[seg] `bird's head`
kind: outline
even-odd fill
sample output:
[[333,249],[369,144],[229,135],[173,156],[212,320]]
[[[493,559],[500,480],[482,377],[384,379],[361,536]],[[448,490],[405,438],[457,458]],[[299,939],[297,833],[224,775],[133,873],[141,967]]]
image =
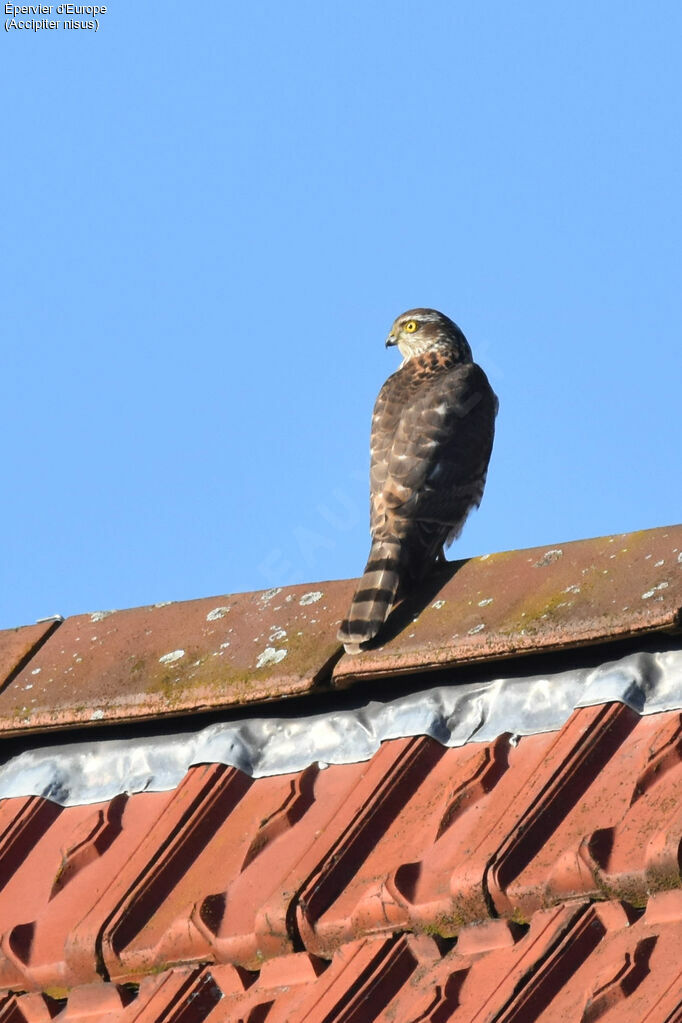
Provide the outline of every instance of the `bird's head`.
[[464,334],[454,322],[442,313],[434,309],[416,308],[401,314],[394,322],[386,342],[386,347],[397,346],[405,361],[432,349],[440,349],[455,355],[457,361],[468,362],[472,361],[472,353]]

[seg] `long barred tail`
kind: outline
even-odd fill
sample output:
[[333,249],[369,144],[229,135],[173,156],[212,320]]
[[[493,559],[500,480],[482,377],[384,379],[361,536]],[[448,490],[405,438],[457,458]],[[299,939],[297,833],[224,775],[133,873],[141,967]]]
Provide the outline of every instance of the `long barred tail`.
[[359,653],[362,646],[375,636],[386,619],[395,600],[400,581],[401,543],[397,541],[378,540],[373,543],[364,574],[355,593],[348,615],[339,628],[338,637],[344,644],[347,653]]

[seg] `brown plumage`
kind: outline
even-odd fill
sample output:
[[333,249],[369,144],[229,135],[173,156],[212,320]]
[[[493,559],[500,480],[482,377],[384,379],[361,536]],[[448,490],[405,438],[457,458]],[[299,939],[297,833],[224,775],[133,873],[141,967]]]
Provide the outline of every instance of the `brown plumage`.
[[383,386],[375,403],[371,432],[370,505],[371,550],[365,571],[338,635],[348,653],[356,653],[378,633],[397,597],[417,583],[443,554],[444,548],[458,535],[470,510],[481,502],[493,440],[497,399],[482,369],[473,362],[469,343],[455,323],[443,314],[431,309],[411,309],[396,319],[385,345],[397,345],[405,361]]

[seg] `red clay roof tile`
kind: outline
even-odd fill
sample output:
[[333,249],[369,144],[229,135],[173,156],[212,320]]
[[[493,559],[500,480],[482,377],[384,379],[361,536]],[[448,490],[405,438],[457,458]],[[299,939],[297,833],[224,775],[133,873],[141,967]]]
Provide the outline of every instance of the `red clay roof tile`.
[[[334,631],[352,592],[352,583],[336,582],[220,597],[112,612],[98,612],[67,619],[0,696],[0,732],[52,729],[67,725],[140,719],[169,714],[189,713],[293,695],[311,690],[339,650]],[[0,639],[10,650],[19,645],[12,634],[0,633]]]
[[[35,798],[5,800],[0,835],[0,988],[53,991],[98,981],[103,967],[108,978],[120,984],[135,982],[165,966],[213,961],[252,972],[266,962],[304,950],[313,957],[303,971],[354,942],[409,931],[453,937],[472,926],[458,945],[460,955],[510,948],[518,940],[501,919],[480,928],[495,913],[515,924],[533,920],[547,905],[608,897],[643,906],[653,892],[682,887],[679,869],[682,823],[677,796],[682,775],[679,711],[641,718],[621,704],[578,709],[560,732],[523,737],[514,746],[505,735],[492,743],[448,749],[425,737],[387,741],[371,761],[255,780],[222,765],[198,766],[171,792],[121,796],[109,803],[63,809]],[[268,976],[284,977],[274,966]]]
[[591,903],[582,900],[535,912],[529,926],[494,922],[466,927],[454,949],[442,952],[430,937],[407,935],[362,939],[341,946],[327,966],[302,953],[283,957],[277,969],[246,975],[224,964],[170,969],[143,979],[138,990],[102,982],[59,994],[9,994],[0,1001],[0,1021],[86,1020],[96,1018],[99,1023],[159,1023],[170,1020],[186,1023],[223,1023],[266,1020],[270,1023],[344,1023],[388,1023],[396,1020],[465,1023],[488,1023],[493,1020],[508,1023],[593,1023],[676,1023],[682,1007],[682,970],[678,953],[682,936],[682,893],[675,891],[652,896],[643,916],[616,902]]
[[6,684],[0,691],[0,735],[214,710],[306,693],[329,684],[346,685],[366,678],[574,646],[678,627],[682,620],[682,525],[544,548],[495,554],[453,565],[397,610],[387,624],[382,646],[355,656],[341,655],[335,632],[350,602],[354,581],[338,581],[113,612],[77,616],[66,621],[0,632],[0,665],[4,651]]
[[53,620],[17,628],[0,631],[0,693],[5,688],[30,659],[44,641],[61,623],[57,620]]
[[677,628],[682,622],[682,525],[621,535],[475,557],[443,573],[444,582],[437,591],[434,585],[426,608],[421,599],[410,601],[395,611],[379,648],[351,656],[345,655],[334,668],[333,681],[339,686],[367,677],[426,670],[454,663],[465,663],[622,638],[653,630]]
[[[425,736],[389,739],[368,762],[333,766],[315,763],[300,772],[256,779],[223,764],[198,764],[173,791],[118,796],[106,803],[67,807],[32,796],[0,800],[0,1023],[96,1020],[103,1023],[297,1023],[369,1023],[376,1021],[495,1023],[674,1023],[682,1020],[682,898],[681,855],[682,718],[678,709],[642,717],[622,703],[576,709],[560,730],[448,748]],[[0,663],[9,682],[0,694],[0,724],[7,732],[193,711],[301,693],[328,681],[338,650],[334,632],[350,597],[352,583],[334,583],[72,619],[0,634]],[[336,681],[605,639],[680,625],[682,527],[642,534],[475,559],[452,576],[416,623],[384,647],[338,663]]]

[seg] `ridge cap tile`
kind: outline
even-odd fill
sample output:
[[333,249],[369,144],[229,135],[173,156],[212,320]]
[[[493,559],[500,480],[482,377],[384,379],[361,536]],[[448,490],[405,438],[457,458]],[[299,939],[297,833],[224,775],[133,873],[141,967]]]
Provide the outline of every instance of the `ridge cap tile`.
[[357,581],[338,580],[90,614],[0,632],[0,736],[214,711],[304,694],[331,685],[344,687],[359,681],[614,640],[656,630],[678,629],[682,612],[682,525],[479,556],[451,564],[433,576],[389,616],[380,645],[353,656],[344,654],[335,634],[348,606]]
[[61,622],[56,619],[51,619],[32,624],[4,630],[0,630],[0,693],[11,684],[13,679],[31,659],[39,647],[58,626]]
[[[332,581],[113,611],[90,613],[67,618],[0,693],[0,735],[189,714],[302,694],[315,688],[341,650],[335,631],[352,594],[352,581]],[[9,670],[15,667],[26,644],[45,632],[28,632],[22,644],[0,631],[0,657],[6,648]]]
[[661,629],[672,630],[682,625],[682,525],[672,526],[485,555],[450,564],[419,591],[395,609],[384,627],[381,644],[355,655],[343,655],[333,669],[332,684],[342,687],[366,678],[415,672],[609,641]]

